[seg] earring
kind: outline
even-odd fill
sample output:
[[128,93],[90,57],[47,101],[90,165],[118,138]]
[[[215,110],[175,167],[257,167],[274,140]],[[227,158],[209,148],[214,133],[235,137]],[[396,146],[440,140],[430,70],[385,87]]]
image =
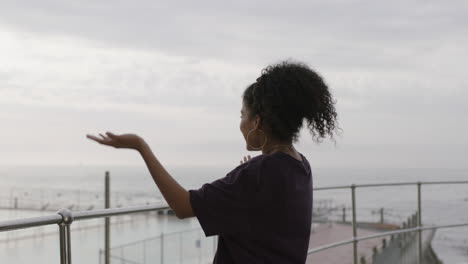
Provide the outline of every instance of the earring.
[[249,138],[250,134],[256,129],[253,129],[249,131],[246,138],[247,145],[254,150],[262,150],[265,145],[267,142],[267,137],[263,131],[259,129],[257,130],[260,131],[264,134],[265,138],[265,140],[262,146],[258,147],[254,147],[249,144]]

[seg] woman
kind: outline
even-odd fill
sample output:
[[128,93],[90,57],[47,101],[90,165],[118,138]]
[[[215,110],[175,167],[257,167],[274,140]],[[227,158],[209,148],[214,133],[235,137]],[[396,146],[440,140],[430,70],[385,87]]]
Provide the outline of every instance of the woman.
[[219,235],[217,251],[213,263],[305,263],[307,254],[311,226],[312,206],[312,174],[308,160],[292,145],[297,141],[304,118],[314,140],[330,135],[333,140],[333,132],[337,126],[337,116],[331,94],[320,76],[304,64],[285,61],[263,69],[260,77],[244,90],[241,114],[240,130],[244,137],[248,151],[262,151],[262,154],[253,158],[245,157],[241,164],[230,172],[225,177],[203,185],[200,189],[187,191],[175,181],[153,154],[150,148],[142,138],[133,134],[116,135],[108,132],[100,137],[88,135],[89,138],[102,144],[120,148],[128,148],[137,150],[144,160],[156,184],[171,208],[179,219],[196,216],[206,236]]

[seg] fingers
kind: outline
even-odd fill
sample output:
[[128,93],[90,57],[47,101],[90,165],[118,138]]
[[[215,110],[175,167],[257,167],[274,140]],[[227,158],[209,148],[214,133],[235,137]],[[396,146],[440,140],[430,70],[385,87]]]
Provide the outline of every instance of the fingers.
[[87,134],[89,135],[86,135],[87,138],[97,142],[101,144],[107,145],[111,146],[111,142],[106,139],[106,137],[105,139],[101,133],[100,135],[102,138],[97,137],[93,135]]
[[99,133],[99,136],[102,138],[99,138],[93,135],[88,134],[86,135],[88,139],[89,138],[97,141],[98,140],[107,140],[112,139],[118,136],[110,132],[106,132],[105,135],[101,133]]
[[99,142],[101,139],[93,135],[87,134],[86,136],[87,138],[92,140],[97,141]]
[[243,160],[240,161],[240,164],[242,164],[250,160],[251,158],[251,156],[249,155],[246,156],[245,157],[244,155]]
[[118,135],[116,135],[110,132],[106,132],[106,135],[110,137],[110,138],[114,138]]

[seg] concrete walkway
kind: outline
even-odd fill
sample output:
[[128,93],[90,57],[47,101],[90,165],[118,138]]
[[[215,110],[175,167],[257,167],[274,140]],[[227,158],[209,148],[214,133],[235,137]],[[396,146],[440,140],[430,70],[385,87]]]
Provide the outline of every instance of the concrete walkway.
[[[351,239],[352,237],[352,225],[333,223],[325,223],[323,224],[314,224],[311,233],[309,248],[310,249],[341,241]],[[306,263],[311,264],[323,263],[332,264],[349,264],[353,262],[353,247],[352,243],[347,245],[341,246],[312,254],[308,256]],[[374,246],[381,247],[382,243],[382,238],[377,238],[359,242],[358,247],[358,257],[365,256],[368,260],[372,253],[372,249]],[[360,236],[368,235],[378,233],[378,231],[369,230],[369,229],[358,228],[357,235]],[[385,232],[389,230],[381,230]]]

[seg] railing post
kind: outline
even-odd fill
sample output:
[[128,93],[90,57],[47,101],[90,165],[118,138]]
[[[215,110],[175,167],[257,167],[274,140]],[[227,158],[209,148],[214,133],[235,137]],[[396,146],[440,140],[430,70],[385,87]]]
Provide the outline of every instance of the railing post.
[[346,209],[345,205],[342,209],[342,222],[345,223],[346,221]]
[[382,208],[384,207],[380,208],[380,223],[383,224],[384,224],[384,208]]
[[183,244],[182,239],[182,232],[180,232],[179,235],[179,242],[180,246],[179,250],[180,258],[180,264],[184,263],[183,262],[183,247],[182,242]]
[[146,239],[143,243],[143,264],[146,264]]
[[161,232],[160,238],[161,238],[160,244],[161,250],[160,248],[161,252],[161,259],[160,263],[163,264],[164,262],[164,233]]
[[[110,219],[109,217],[105,217],[105,236],[104,257],[104,264],[110,264]],[[105,209],[110,208],[110,178],[109,171],[105,171]]]
[[80,201],[81,203],[81,196],[80,198],[81,194],[79,189],[78,191],[77,196],[77,207],[78,209],[76,210],[81,210]]
[[201,238],[201,232],[199,232],[199,237],[197,245],[198,246],[199,258],[199,263],[201,263],[202,253]]
[[353,262],[354,264],[358,264],[358,254],[357,250],[358,242],[359,241],[355,240],[357,236],[357,232],[356,213],[356,201],[355,192],[356,186],[353,184],[352,186],[351,184],[352,202],[352,219],[353,239]]
[[62,220],[59,224],[60,246],[60,263],[63,264],[71,264],[71,249],[70,230],[70,226],[73,221],[73,216],[71,211],[65,208],[56,213],[62,216]]
[[[417,184],[418,206],[418,227],[420,228],[422,227],[422,223],[421,204],[421,182],[418,182]],[[422,245],[422,232],[419,228],[418,233],[418,259],[417,263],[420,264],[422,263],[422,250],[423,252]]]
[[213,236],[213,255],[217,254],[216,253],[216,246],[217,248],[216,241],[216,236]]

